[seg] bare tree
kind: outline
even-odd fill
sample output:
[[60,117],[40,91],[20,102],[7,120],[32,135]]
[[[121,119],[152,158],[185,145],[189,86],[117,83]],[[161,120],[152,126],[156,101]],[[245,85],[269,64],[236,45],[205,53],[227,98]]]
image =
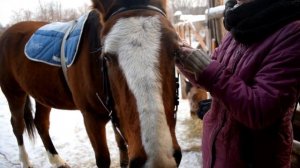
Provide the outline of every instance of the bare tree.
[[43,21],[47,21],[51,22],[60,21],[62,20],[62,10],[61,3],[53,1],[47,3],[43,3],[41,2],[43,1],[39,0],[39,6],[36,13],[35,20]]
[[75,9],[67,9],[63,11],[63,16],[65,17],[60,20],[62,21],[66,21],[73,20],[77,18],[78,18],[79,15],[77,10]]
[[12,23],[15,23],[23,21],[30,20],[33,18],[33,13],[31,11],[23,9],[21,9],[17,11],[13,11],[12,19]]
[[91,6],[86,3],[84,3],[83,6],[77,8],[78,12],[78,13],[82,14],[88,12],[90,9],[91,11]]
[[46,3],[40,0],[37,8],[36,11],[32,12],[33,11],[21,9],[17,11],[14,11],[12,18],[12,22],[9,24],[13,24],[22,21],[34,20],[35,21],[45,21],[49,22],[66,21],[73,20],[77,18],[81,15],[89,10],[89,5],[85,4],[77,9],[63,9],[61,4],[59,1],[55,1],[49,2]]
[[5,30],[5,27],[0,23],[0,38],[2,34]]
[[170,3],[171,7],[174,12],[176,11],[180,11],[184,14],[203,14],[207,6],[207,0],[171,0]]

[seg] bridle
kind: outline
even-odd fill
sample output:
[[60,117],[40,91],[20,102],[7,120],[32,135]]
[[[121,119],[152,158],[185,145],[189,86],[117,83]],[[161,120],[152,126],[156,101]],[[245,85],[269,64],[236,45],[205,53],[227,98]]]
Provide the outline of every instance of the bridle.
[[[104,107],[109,114],[109,117],[111,121],[113,126],[118,133],[124,141],[128,147],[128,144],[120,129],[119,120],[116,113],[114,106],[114,101],[112,96],[108,73],[107,62],[108,60],[102,52],[99,53],[102,53],[100,57],[101,71],[103,78],[103,89],[105,93],[106,96],[105,101],[102,100],[98,93],[96,93],[97,98]],[[122,7],[120,8],[115,11],[111,12],[112,14],[106,16],[104,20],[107,20],[113,16],[121,13],[134,10],[138,10],[142,9],[155,11],[166,17],[166,16],[165,12],[157,7],[150,5],[146,5],[148,6],[142,6]],[[175,70],[175,83],[176,87],[174,105],[175,105],[174,110],[174,117],[176,121],[179,102],[179,80],[178,75]]]
[[103,84],[104,95],[106,95],[105,101],[102,100],[98,93],[96,93],[97,98],[106,110],[108,112],[110,121],[111,121],[113,126],[118,133],[127,145],[127,142],[120,129],[118,117],[117,117],[114,106],[115,105],[111,90],[108,73],[107,64],[107,59],[102,53],[100,57],[101,71],[103,78],[102,80]]
[[125,7],[121,7],[116,10],[109,11],[107,15],[105,16],[104,20],[107,20],[113,16],[118,14],[121,13],[130,11],[135,10],[142,10],[142,9],[154,11],[159,13],[165,17],[167,17],[166,14],[166,12],[159,8],[155,6],[151,5],[133,5],[135,6]]

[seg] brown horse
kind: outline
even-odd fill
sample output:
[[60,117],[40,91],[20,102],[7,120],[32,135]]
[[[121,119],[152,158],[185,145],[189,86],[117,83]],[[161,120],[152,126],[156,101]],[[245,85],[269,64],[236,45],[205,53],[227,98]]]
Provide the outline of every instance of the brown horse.
[[199,104],[200,102],[209,98],[207,91],[202,88],[196,87],[192,85],[189,81],[185,81],[186,85],[186,90],[185,90],[187,94],[187,98],[190,106],[190,111],[191,117],[197,118],[197,114],[199,110]]
[[[140,167],[175,167],[179,165],[181,158],[180,148],[175,136],[175,127],[176,121],[174,109],[176,102],[176,85],[174,73],[173,51],[178,48],[176,33],[164,15],[167,3],[163,0],[135,1],[121,0],[93,0],[94,7],[104,15],[101,19],[104,27],[100,24],[98,13],[94,11],[86,22],[76,59],[73,64],[67,70],[65,79],[62,68],[28,60],[24,53],[24,46],[32,34],[40,27],[46,24],[41,22],[22,22],[11,27],[3,34],[0,40],[0,86],[7,99],[11,113],[11,121],[14,133],[18,142],[21,161],[24,167],[32,167],[23,144],[23,133],[25,126],[31,136],[34,131],[33,125],[36,127],[48,154],[50,162],[56,167],[68,167],[65,161],[60,158],[49,136],[49,117],[51,108],[68,109],[79,109],[82,113],[86,130],[95,153],[97,167],[109,167],[110,163],[109,153],[106,141],[105,125],[110,119],[108,110],[112,113],[115,125],[119,126],[121,134],[116,133],[116,139],[120,149],[121,166]],[[36,103],[36,112],[33,120],[30,106],[29,96],[33,97]],[[100,46],[100,31],[102,31],[102,52],[98,50]],[[107,98],[114,103],[106,103]],[[106,68],[108,77],[103,72]]]

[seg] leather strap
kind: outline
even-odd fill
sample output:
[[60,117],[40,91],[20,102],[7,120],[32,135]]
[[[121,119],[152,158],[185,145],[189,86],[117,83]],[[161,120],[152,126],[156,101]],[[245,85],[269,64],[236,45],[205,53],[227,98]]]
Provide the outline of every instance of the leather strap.
[[166,17],[166,15],[165,11],[164,11],[157,7],[152,5],[147,5],[145,6],[141,5],[137,5],[139,6],[123,7],[122,7],[115,11],[110,14],[108,14],[105,18],[105,20],[107,20],[111,17],[117,14],[128,11],[134,10],[138,10],[142,9],[155,11],[159,13],[165,17]]
[[66,62],[65,49],[65,45],[68,37],[75,24],[78,21],[71,21],[71,25],[66,31],[62,41],[61,48],[61,64],[64,76],[68,86],[69,86],[67,75],[67,66]]

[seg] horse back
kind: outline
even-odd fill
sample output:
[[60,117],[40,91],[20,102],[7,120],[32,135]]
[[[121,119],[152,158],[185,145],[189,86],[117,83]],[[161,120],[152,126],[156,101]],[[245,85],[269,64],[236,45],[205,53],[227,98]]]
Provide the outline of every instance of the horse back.
[[[4,66],[9,64],[6,64],[11,62],[6,62],[4,61],[9,61],[9,57],[7,56],[11,53],[12,54],[23,53],[22,47],[24,50],[24,47],[26,43],[32,34],[40,27],[46,24],[46,22],[40,22],[26,21],[24,22],[20,22],[10,27],[4,32],[0,38],[0,64]],[[14,50],[14,52],[10,51]]]
[[0,38],[0,82],[1,86],[5,84],[6,80],[8,80],[9,76],[13,76],[15,70],[14,66],[11,66],[11,64],[15,65],[18,60],[14,59],[23,56],[25,43],[27,42],[30,37],[37,29],[47,23],[42,22],[38,22],[26,21],[24,22],[20,22],[10,27],[4,32]]

